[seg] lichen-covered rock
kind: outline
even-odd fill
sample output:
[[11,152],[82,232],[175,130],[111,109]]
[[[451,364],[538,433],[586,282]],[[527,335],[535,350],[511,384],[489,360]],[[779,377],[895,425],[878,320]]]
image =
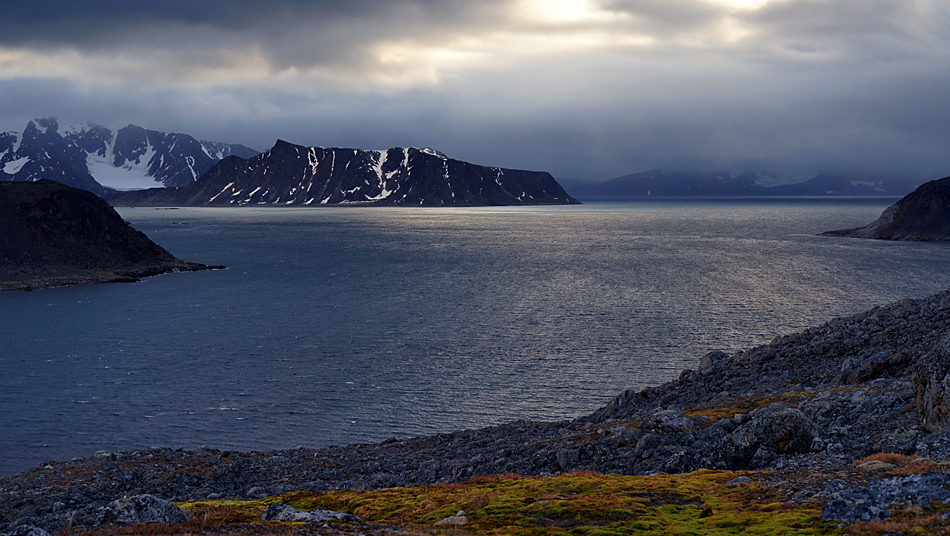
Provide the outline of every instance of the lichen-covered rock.
[[950,332],[946,332],[928,353],[921,358],[915,365],[912,381],[915,397],[916,406],[922,417],[924,427],[930,432],[950,429]]
[[805,414],[796,409],[768,406],[754,411],[749,416],[748,420],[720,441],[720,450],[726,466],[732,468],[748,467],[756,459],[756,465],[761,466],[771,458],[773,453],[783,455],[808,453],[815,438],[814,425]]
[[331,521],[352,522],[363,522],[360,518],[354,515],[346,513],[320,509],[316,509],[306,512],[298,510],[286,504],[275,504],[268,507],[265,511],[262,517],[262,522],[276,521],[314,523]]
[[172,524],[184,523],[190,520],[190,515],[172,502],[164,500],[149,494],[124,497],[115,501],[100,509],[97,518],[96,525],[113,524],[155,523]]
[[884,479],[870,484],[866,488],[837,494],[826,501],[820,518],[824,521],[839,521],[850,524],[862,521],[880,521],[890,517],[889,509],[893,507],[912,507],[931,508],[934,502],[945,503],[950,502],[950,492],[946,488],[950,483],[950,473],[929,473]]
[[50,536],[50,534],[45,530],[39,527],[32,525],[20,525],[10,532],[4,533],[3,536]]

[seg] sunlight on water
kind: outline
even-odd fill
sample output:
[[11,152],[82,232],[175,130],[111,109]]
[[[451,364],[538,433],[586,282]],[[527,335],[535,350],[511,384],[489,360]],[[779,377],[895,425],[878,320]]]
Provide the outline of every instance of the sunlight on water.
[[521,419],[564,419],[590,413],[625,388],[642,388],[673,378],[711,349],[733,350],[904,297],[921,296],[950,287],[950,248],[942,244],[893,243],[816,237],[823,230],[861,225],[875,219],[885,204],[660,204],[531,208],[461,209],[122,209],[123,217],[182,259],[229,266],[226,271],[165,275],[136,284],[102,285],[0,295],[3,346],[0,369],[0,473],[12,473],[51,458],[62,459],[107,450],[158,445],[250,449],[322,446],[468,428]]

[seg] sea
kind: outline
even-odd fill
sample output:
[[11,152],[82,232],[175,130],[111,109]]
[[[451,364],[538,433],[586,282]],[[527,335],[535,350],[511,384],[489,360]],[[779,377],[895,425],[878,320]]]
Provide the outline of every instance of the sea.
[[125,208],[118,211],[127,221],[181,259],[227,266],[222,270],[162,275],[134,283],[92,285],[0,294],[0,475],[8,475],[56,460],[151,446],[245,450],[321,447],[447,432],[520,420],[562,421],[591,413],[625,389],[640,389],[671,380],[712,350],[733,351],[906,297],[921,297],[950,287],[950,245],[821,237],[821,232],[871,223],[893,199],[789,199],[592,203],[576,206],[479,208]]

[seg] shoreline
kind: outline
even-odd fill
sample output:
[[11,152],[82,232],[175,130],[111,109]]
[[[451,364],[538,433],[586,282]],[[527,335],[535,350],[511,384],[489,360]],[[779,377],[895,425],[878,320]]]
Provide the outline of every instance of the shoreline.
[[401,440],[392,438],[381,443],[276,451],[234,452],[204,447],[192,450],[160,448],[104,453],[68,462],[45,461],[39,468],[0,479],[0,528],[32,522],[50,530],[90,527],[93,511],[124,495],[154,494],[173,501],[254,500],[299,491],[363,490],[464,482],[473,477],[504,474],[548,477],[580,471],[624,475],[683,474],[699,470],[751,471],[784,476],[785,501],[832,497],[832,487],[816,492],[795,484],[789,476],[848,471],[855,461],[884,453],[926,460],[930,467],[950,467],[950,433],[927,424],[926,408],[920,406],[922,364],[947,362],[945,354],[935,355],[950,339],[950,290],[927,297],[903,300],[776,339],[768,344],[730,354],[716,351],[700,358],[697,370],[686,370],[675,380],[639,391],[627,390],[593,414],[559,422],[515,422],[491,427]]
[[69,286],[105,283],[130,283],[139,282],[144,278],[157,276],[172,273],[227,269],[220,265],[206,265],[198,263],[185,261],[179,261],[174,263],[165,263],[153,266],[131,269],[118,269],[113,271],[97,270],[90,270],[83,273],[75,273],[80,270],[71,268],[62,270],[58,273],[47,273],[30,277],[10,279],[0,279],[0,292],[28,291]]

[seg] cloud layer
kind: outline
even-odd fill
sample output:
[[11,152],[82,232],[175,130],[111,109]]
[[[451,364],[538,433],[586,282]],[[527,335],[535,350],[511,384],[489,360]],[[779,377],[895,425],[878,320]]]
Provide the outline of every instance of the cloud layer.
[[0,129],[19,129],[32,117],[50,115],[119,127],[129,123],[266,149],[279,137],[302,144],[370,148],[412,145],[433,146],[454,157],[485,164],[547,170],[559,177],[603,179],[655,167],[686,168],[777,169],[793,173],[837,169],[896,172],[929,177],[950,175],[950,107],[944,94],[950,85],[950,5],[938,0],[527,0],[446,1],[422,0],[324,2],[190,0],[139,4],[113,1],[77,2],[48,1],[9,7],[0,23]]

